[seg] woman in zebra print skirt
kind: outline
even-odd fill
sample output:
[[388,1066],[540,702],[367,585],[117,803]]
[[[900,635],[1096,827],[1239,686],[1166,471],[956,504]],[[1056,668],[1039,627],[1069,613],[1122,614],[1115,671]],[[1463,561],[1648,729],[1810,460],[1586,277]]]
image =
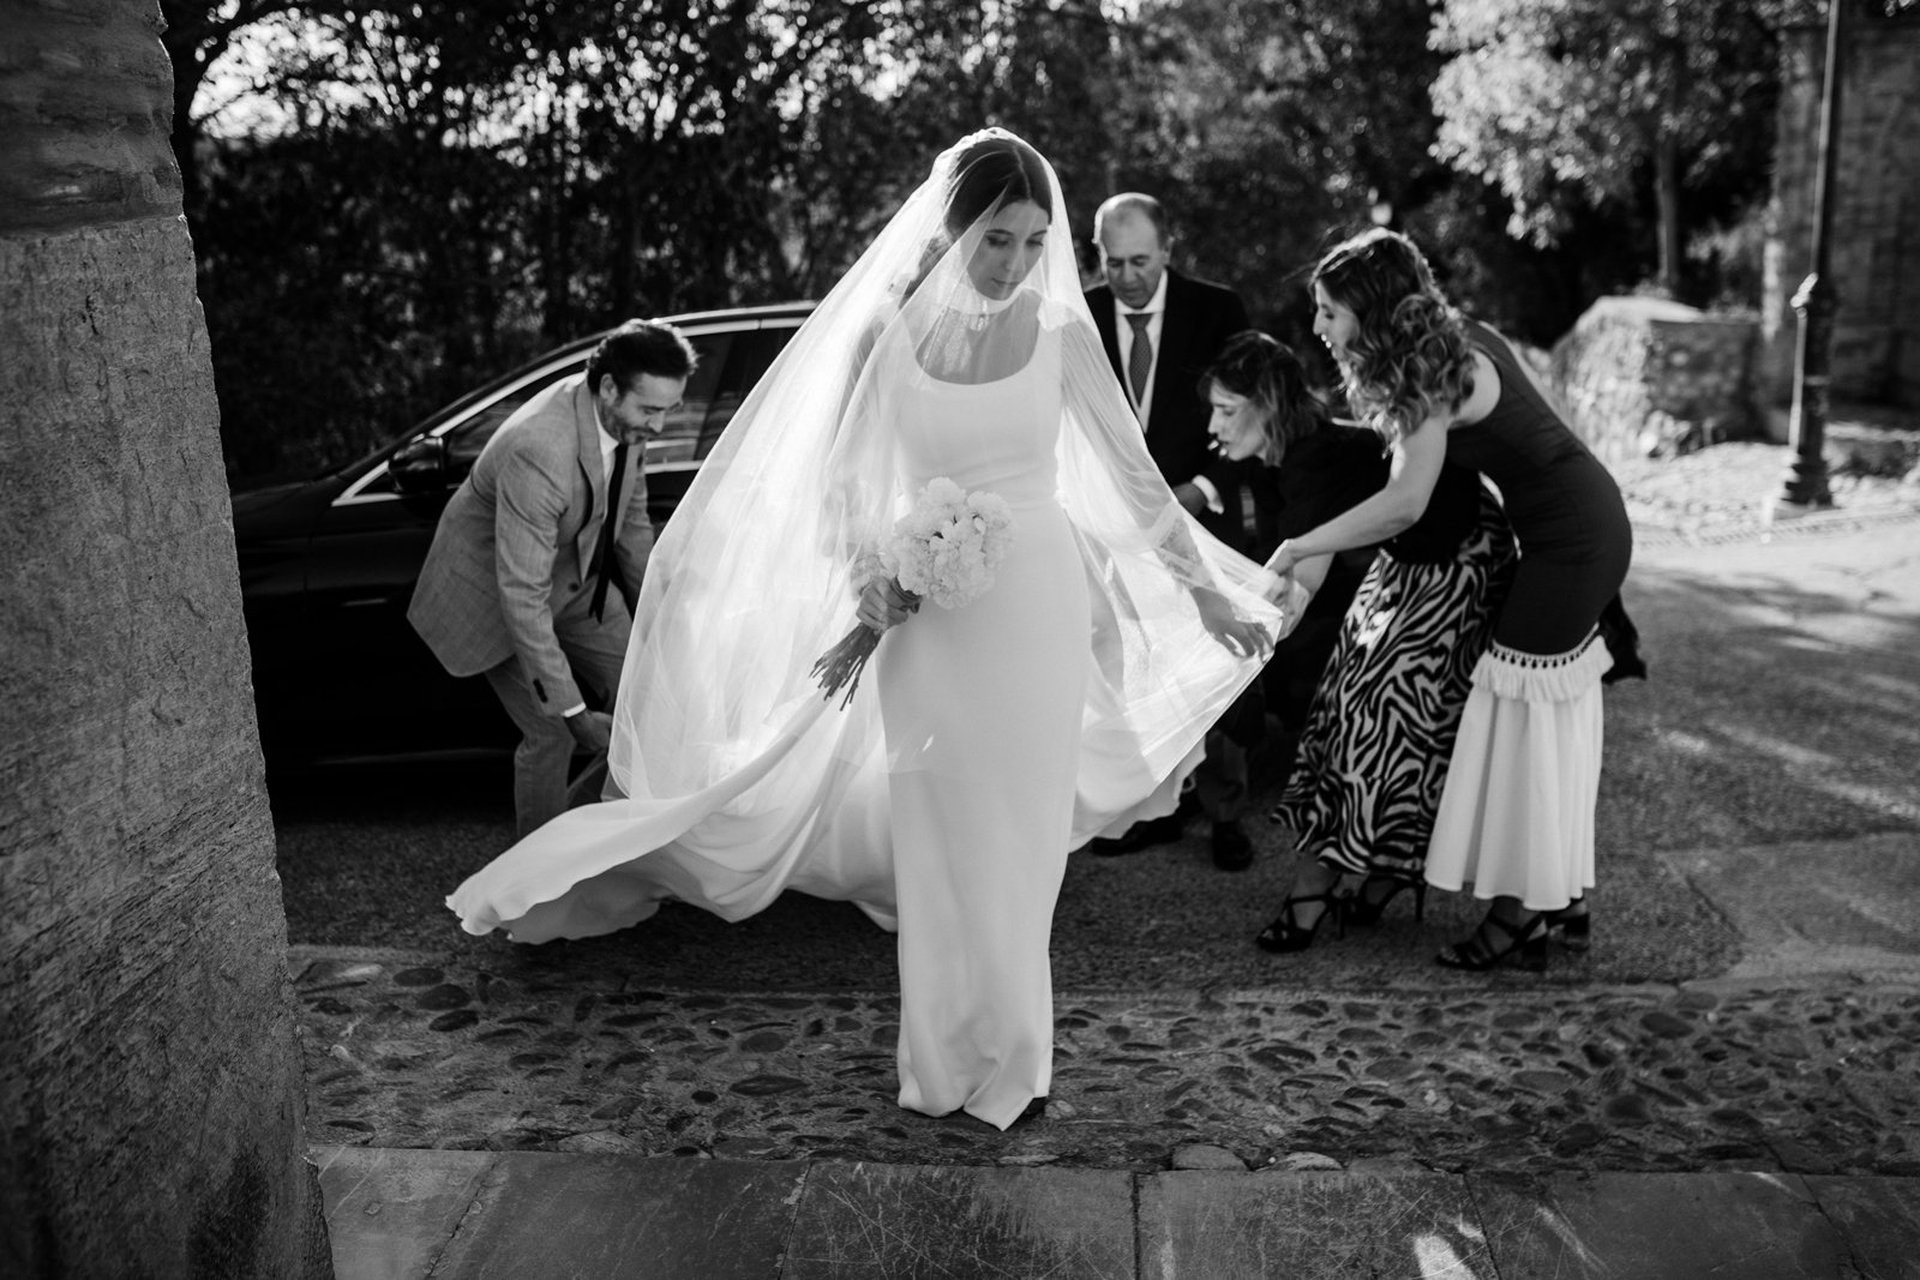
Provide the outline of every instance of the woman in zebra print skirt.
[[1337,926],[1376,923],[1390,900],[1409,885],[1413,888],[1416,919],[1423,915],[1425,854],[1474,668],[1490,641],[1493,619],[1514,562],[1514,540],[1499,502],[1472,471],[1444,466],[1425,514],[1413,526],[1383,544],[1344,618],[1339,639],[1313,699],[1290,778],[1271,817],[1296,832],[1297,848],[1313,857],[1294,880],[1279,914],[1255,939],[1266,950],[1289,953],[1308,946],[1330,911]]
[[1615,664],[1598,624],[1620,592],[1631,561],[1632,531],[1618,487],[1503,337],[1459,314],[1438,289],[1423,254],[1406,236],[1375,228],[1333,247],[1312,272],[1316,331],[1336,357],[1351,404],[1388,442],[1393,461],[1388,482],[1379,492],[1337,518],[1280,545],[1267,567],[1285,573],[1295,562],[1395,535],[1421,517],[1445,464],[1473,469],[1497,486],[1520,553],[1488,647],[1476,665],[1428,851],[1426,882],[1450,891],[1468,887],[1491,906],[1476,932],[1435,956],[1446,967],[1480,970],[1514,959],[1544,965],[1549,931],[1588,935],[1586,892],[1594,886],[1594,821],[1603,746],[1602,679]]
[[[1384,544],[1357,582],[1336,583],[1329,555],[1295,565],[1294,576],[1320,600],[1330,594],[1347,603],[1330,650],[1276,648],[1273,663],[1304,662],[1318,678],[1302,729],[1290,782],[1273,817],[1296,830],[1299,848],[1315,856],[1303,869],[1280,915],[1256,940],[1268,950],[1291,951],[1307,946],[1330,909],[1350,920],[1377,919],[1386,902],[1408,882],[1422,895],[1421,866],[1473,667],[1485,645],[1515,545],[1498,502],[1470,470],[1445,467],[1422,519]],[[1267,550],[1334,517],[1379,489],[1388,475],[1381,438],[1373,431],[1335,421],[1309,387],[1295,352],[1258,330],[1232,337],[1202,380],[1216,449],[1232,460],[1255,459],[1264,464],[1253,490],[1257,540]]]

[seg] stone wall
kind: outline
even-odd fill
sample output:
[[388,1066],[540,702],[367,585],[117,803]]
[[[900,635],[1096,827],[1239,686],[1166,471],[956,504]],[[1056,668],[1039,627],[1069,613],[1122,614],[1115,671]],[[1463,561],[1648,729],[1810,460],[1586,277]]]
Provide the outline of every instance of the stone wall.
[[[1843,69],[1835,195],[1827,254],[1839,302],[1831,356],[1833,397],[1920,407],[1920,17],[1887,19],[1878,5],[1851,1]],[[1790,302],[1810,270],[1813,209],[1826,34],[1823,26],[1794,29],[1784,42],[1771,236],[1767,248],[1760,390],[1767,404],[1790,404],[1799,319]]]
[[312,1277],[331,1275],[318,1188],[305,1154],[303,1099],[274,846],[255,725],[208,346],[168,137],[171,85],[155,0],[0,0],[0,601],[0,994],[1,1252],[9,1276]]
[[1721,441],[1751,437],[1760,429],[1754,402],[1753,370],[1759,324],[1752,320],[1710,315],[1671,301],[1637,296],[1600,298],[1553,349],[1549,377],[1574,428],[1603,460],[1682,454]]

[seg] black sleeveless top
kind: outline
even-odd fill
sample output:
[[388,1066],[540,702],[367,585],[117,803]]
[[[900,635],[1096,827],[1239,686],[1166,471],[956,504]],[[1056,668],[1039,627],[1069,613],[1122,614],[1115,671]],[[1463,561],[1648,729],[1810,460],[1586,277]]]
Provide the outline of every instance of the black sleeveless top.
[[1631,542],[1631,531],[1621,494],[1610,473],[1540,394],[1504,338],[1482,324],[1467,321],[1468,342],[1492,361],[1500,376],[1501,394],[1493,409],[1478,423],[1453,427],[1447,434],[1446,461],[1481,473],[1497,487],[1522,554],[1575,562],[1607,557]]
[[[1334,518],[1377,492],[1386,482],[1390,468],[1383,439],[1368,428],[1329,423],[1290,444],[1278,467],[1263,467],[1261,478],[1253,483],[1257,528],[1250,553],[1264,560],[1284,538],[1297,537]],[[1443,466],[1425,510],[1415,524],[1379,545],[1396,559],[1406,563],[1433,564],[1451,561],[1478,523],[1481,482],[1475,471],[1450,464]],[[1335,556],[1329,577],[1361,576],[1375,548],[1367,547]]]

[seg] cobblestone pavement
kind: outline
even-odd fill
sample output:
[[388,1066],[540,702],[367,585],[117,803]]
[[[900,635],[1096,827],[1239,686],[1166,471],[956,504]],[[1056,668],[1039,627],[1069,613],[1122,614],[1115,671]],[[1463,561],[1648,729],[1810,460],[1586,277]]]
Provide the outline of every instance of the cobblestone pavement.
[[[1360,989],[1162,990],[1139,994],[1058,991],[1055,1091],[1047,1115],[1002,1135],[968,1118],[926,1119],[894,1106],[896,999],[891,993],[667,990],[609,967],[551,966],[509,948],[426,952],[304,945],[292,949],[315,1142],[771,1158],[806,1156],[914,1164],[1056,1165],[1143,1170],[1177,1167],[1369,1168],[1415,1163],[1439,1170],[1740,1170],[1919,1176],[1920,986],[1909,969],[1877,980],[1805,977],[1768,987],[1705,976],[1631,985],[1609,982],[1600,963],[1560,953],[1549,977],[1504,972],[1451,983],[1389,968]],[[1836,509],[1770,525],[1763,509],[1780,484],[1785,451],[1774,445],[1723,445],[1683,459],[1618,467],[1642,546],[1811,537],[1884,524],[1899,538],[1920,532],[1920,486],[1878,477],[1837,477]]]
[[1055,1089],[1046,1116],[1002,1134],[968,1118],[926,1119],[894,1105],[897,999],[887,994],[691,993],[650,990],[618,977],[586,981],[420,965],[405,957],[296,948],[314,1140],[391,1147],[526,1149],[765,1158],[811,1157],[913,1164],[1050,1164],[1145,1171],[1180,1166],[1338,1168],[1412,1162],[1440,1171],[1735,1170],[1920,1176],[1920,985],[1897,981],[1769,990],[1688,984],[1568,991],[1502,975],[1482,991],[1410,990],[1379,996],[1280,992],[1063,995],[1058,1001]]

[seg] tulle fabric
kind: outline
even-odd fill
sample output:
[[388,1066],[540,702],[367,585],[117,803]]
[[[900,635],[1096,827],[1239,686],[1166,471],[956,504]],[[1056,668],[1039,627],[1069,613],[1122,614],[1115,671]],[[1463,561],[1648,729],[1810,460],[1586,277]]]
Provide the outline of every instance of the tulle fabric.
[[[614,719],[608,802],[563,814],[472,878],[448,900],[470,933],[505,927],[521,942],[605,932],[645,919],[666,898],[693,902],[730,920],[754,914],[786,888],[857,903],[885,927],[895,925],[887,752],[872,668],[845,709],[824,699],[810,667],[854,625],[858,592],[884,538],[910,499],[890,414],[904,411],[897,391],[920,371],[960,385],[1028,369],[1060,389],[1053,481],[1083,568],[1092,622],[1070,845],[1171,809],[1181,770],[1193,767],[1204,732],[1257,672],[1259,663],[1221,646],[1200,621],[1194,590],[1214,589],[1274,640],[1297,618],[1298,592],[1272,605],[1273,576],[1217,542],[1184,513],[1152,463],[1082,298],[1066,207],[1052,170],[1045,174],[1053,210],[1037,263],[1010,299],[984,298],[966,269],[986,232],[986,219],[955,234],[942,224],[956,161],[978,134],[953,146],[799,331],[733,418],[658,540],[645,574]],[[955,457],[968,456],[970,441],[954,439]]]
[[1578,649],[1561,655],[1530,655],[1496,644],[1479,659],[1452,755],[1428,853],[1426,879],[1437,888],[1456,891],[1470,885],[1476,898],[1514,897],[1528,910],[1559,910],[1594,886],[1594,820],[1603,750],[1602,678],[1613,660],[1596,632]]

